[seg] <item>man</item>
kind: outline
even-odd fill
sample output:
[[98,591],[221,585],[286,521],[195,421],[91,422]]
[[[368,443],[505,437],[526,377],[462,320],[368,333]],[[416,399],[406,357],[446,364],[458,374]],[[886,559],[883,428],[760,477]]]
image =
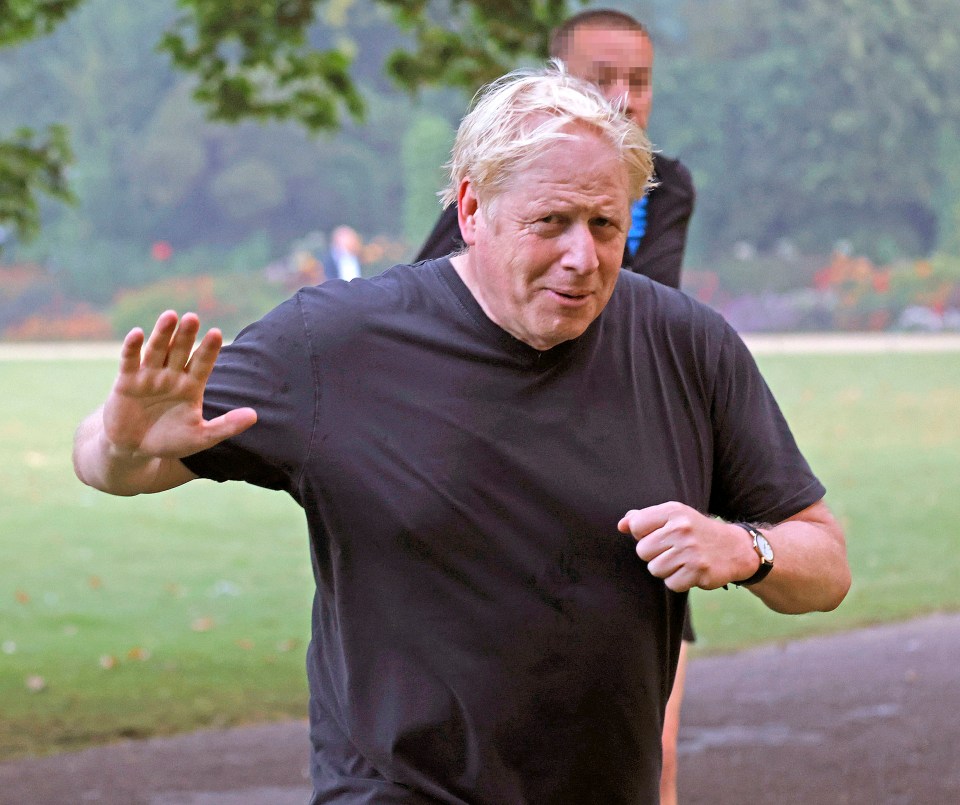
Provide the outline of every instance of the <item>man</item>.
[[[646,132],[653,101],[652,75],[654,48],[646,27],[629,15],[615,10],[597,9],[582,12],[569,18],[553,32],[550,45],[550,57],[561,59],[572,74],[595,84],[609,101],[617,105]],[[688,226],[693,211],[695,192],[689,171],[680,162],[655,153],[654,160],[655,187],[631,203],[631,226],[623,256],[623,266],[674,288],[679,288]],[[677,742],[689,644],[696,640],[688,610],[678,668],[664,723],[661,799],[664,805],[674,805],[677,800]],[[415,260],[441,257],[463,248],[455,204],[448,204]]]
[[322,264],[324,272],[324,279],[330,279],[337,278],[345,280],[355,279],[361,276],[360,257],[362,246],[359,234],[352,228],[342,224],[333,230],[330,237],[330,247],[328,253],[323,257]]
[[745,346],[716,313],[675,291],[620,269],[631,199],[642,195],[651,167],[648,142],[593,87],[558,71],[512,74],[489,88],[460,126],[452,157],[451,188],[468,251],[454,258],[394,268],[377,277],[305,288],[223,349],[216,329],[190,354],[200,326],[195,315],[162,314],[148,340],[136,329],[124,340],[119,376],[105,404],[78,429],[73,461],[83,482],[117,495],[162,491],[200,476],[285,490],[305,508],[317,590],[307,659],[315,803],[635,803],[658,801],[661,723],[679,648],[686,590],[742,582],[778,612],[825,610],[837,606],[850,585],[843,536]]
[[[550,55],[563,61],[572,74],[595,84],[611,102],[619,104],[625,113],[643,129],[647,129],[653,99],[652,76],[654,49],[647,30],[639,21],[621,11],[598,9],[575,14],[555,30],[551,38]],[[679,287],[688,226],[694,207],[695,193],[690,173],[682,163],[655,153],[654,158],[654,187],[642,198],[634,201],[631,231],[623,256],[623,266],[671,287]],[[416,261],[444,256],[463,247],[455,205],[450,204],[444,210],[417,256]]]

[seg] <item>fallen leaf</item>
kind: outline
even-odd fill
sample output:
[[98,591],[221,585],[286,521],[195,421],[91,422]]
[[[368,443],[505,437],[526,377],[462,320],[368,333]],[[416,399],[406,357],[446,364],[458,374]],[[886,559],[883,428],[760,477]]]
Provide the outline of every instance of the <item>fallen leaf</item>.
[[10,655],[15,653],[17,649],[17,646],[15,642],[11,640],[8,640],[3,642],[2,646],[0,646],[0,650],[5,654]]
[[15,597],[17,602],[24,605],[29,603],[31,599],[29,594],[25,591],[21,589],[17,589],[15,592]]
[[101,578],[96,575],[91,575],[88,579],[88,583],[90,588],[94,590],[98,590],[101,589],[103,583]]
[[31,468],[40,468],[45,466],[48,462],[47,456],[45,454],[35,451],[28,451],[23,455],[24,463]]
[[208,631],[214,627],[215,623],[214,619],[209,616],[203,616],[194,620],[191,625],[191,629],[196,632],[204,632]]
[[292,638],[278,642],[276,647],[278,652],[288,652],[294,649],[298,646],[299,642],[296,638]]
[[118,662],[115,656],[111,655],[102,655],[99,659],[99,665],[104,670],[112,670],[117,666]]
[[152,653],[147,649],[140,646],[135,646],[128,651],[127,658],[134,661],[145,661],[149,659]]
[[254,647],[254,641],[247,638],[242,638],[235,641],[238,647],[244,650],[252,650]]
[[30,692],[37,693],[45,690],[46,686],[45,680],[42,676],[36,675],[27,676],[25,683],[27,688]]

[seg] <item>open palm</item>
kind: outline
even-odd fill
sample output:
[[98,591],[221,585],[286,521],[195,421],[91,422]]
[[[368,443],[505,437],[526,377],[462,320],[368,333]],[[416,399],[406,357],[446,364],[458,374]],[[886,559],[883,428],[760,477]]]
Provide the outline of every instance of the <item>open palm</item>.
[[202,414],[203,393],[222,343],[222,337],[218,330],[209,331],[192,353],[199,329],[199,319],[189,312],[179,320],[175,311],[165,311],[159,318],[145,346],[143,332],[138,329],[131,332],[124,341],[121,353],[120,372],[103,409],[104,434],[116,449],[128,454],[164,458],[181,458],[207,448],[248,428],[256,421],[256,413],[250,408],[235,409],[208,422]]

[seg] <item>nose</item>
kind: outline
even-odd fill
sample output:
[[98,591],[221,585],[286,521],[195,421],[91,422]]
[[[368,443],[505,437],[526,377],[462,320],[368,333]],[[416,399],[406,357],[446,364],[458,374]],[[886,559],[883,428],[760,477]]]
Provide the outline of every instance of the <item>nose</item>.
[[562,261],[563,267],[581,274],[586,274],[597,270],[599,263],[595,241],[589,225],[586,221],[579,221],[569,226],[564,236],[564,249]]
[[613,104],[621,109],[625,116],[632,118],[632,113],[631,94],[629,81],[624,77],[618,77],[606,86],[605,97]]

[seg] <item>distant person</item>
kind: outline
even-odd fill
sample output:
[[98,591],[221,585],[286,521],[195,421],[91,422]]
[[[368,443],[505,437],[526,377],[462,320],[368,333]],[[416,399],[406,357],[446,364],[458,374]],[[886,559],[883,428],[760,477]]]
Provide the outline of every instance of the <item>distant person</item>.
[[[573,75],[595,84],[610,101],[620,105],[626,115],[643,129],[647,129],[653,99],[652,76],[654,48],[646,28],[631,16],[618,11],[601,9],[585,11],[569,18],[552,33],[550,55],[562,60]],[[671,287],[679,288],[688,227],[694,206],[695,192],[690,172],[680,162],[654,153],[654,188],[631,205],[631,225],[623,258],[623,266]],[[689,644],[696,638],[688,611],[682,650],[672,697],[668,706],[663,736],[664,759],[661,798],[663,805],[676,803],[677,742]],[[455,203],[446,207],[415,260],[439,257],[463,249]]]
[[120,496],[162,491],[202,477],[245,482],[289,493],[306,511],[316,589],[307,657],[313,803],[638,805],[659,799],[662,720],[678,657],[688,589],[743,585],[772,610],[788,613],[833,609],[851,584],[843,534],[747,347],[718,313],[676,290],[620,268],[633,199],[641,197],[653,171],[649,142],[593,85],[552,68],[511,74],[489,86],[458,128],[447,198],[455,199],[467,251],[454,257],[395,267],[374,278],[307,286],[221,349],[221,333],[210,330],[193,352],[200,325],[194,314],[161,313],[147,342],[138,328],[123,340],[118,377],[104,404],[78,428],[74,451],[76,474],[89,485]]
[[349,226],[341,225],[334,229],[330,236],[330,247],[323,261],[324,279],[340,279],[348,281],[362,276],[360,260],[362,244],[359,234]]

